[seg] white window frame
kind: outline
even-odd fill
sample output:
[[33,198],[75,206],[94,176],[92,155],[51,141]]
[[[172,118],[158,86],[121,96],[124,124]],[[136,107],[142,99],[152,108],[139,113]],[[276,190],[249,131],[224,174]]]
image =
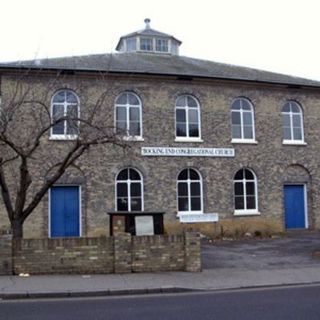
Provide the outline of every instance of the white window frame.
[[[135,168],[129,167],[120,170],[117,174],[115,180],[115,211],[118,211],[118,204],[117,202],[118,198],[117,191],[117,187],[118,183],[127,183],[128,201],[128,212],[131,212],[131,184],[134,183],[140,183],[141,189],[141,211],[144,211],[144,185],[143,176],[140,171]],[[118,180],[118,175],[124,170],[129,170],[131,169],[135,171],[139,174],[140,178],[140,180],[132,180],[131,181],[129,171],[128,174],[128,179],[126,180]]]
[[[165,53],[169,53],[169,39],[157,38],[155,38],[154,41],[154,46],[155,52]],[[166,41],[167,43],[167,49],[166,51],[162,50],[157,50],[157,41]]]
[[[251,179],[246,179],[245,176],[245,172],[242,172],[244,176],[242,180],[235,180],[235,178],[233,178],[233,190],[234,210],[234,214],[235,216],[240,215],[260,215],[259,211],[258,210],[258,186],[257,177],[254,171],[250,169],[245,167],[238,170],[237,171],[234,176],[241,170],[243,171],[247,170],[251,172],[254,178],[253,180]],[[246,187],[246,183],[248,182],[253,182],[254,184],[255,200],[255,209],[247,209],[246,196],[247,198]],[[243,183],[243,187],[244,209],[236,209],[235,206],[235,183]]]
[[[201,114],[200,104],[198,100],[192,95],[188,94],[184,94],[179,96],[178,96],[175,102],[175,141],[178,142],[203,142],[202,138],[201,137]],[[197,137],[189,137],[189,110],[197,110],[198,112],[198,128],[199,136]],[[177,136],[177,110],[184,110],[185,112],[186,120],[187,136]],[[183,97],[187,98],[189,97],[196,101],[197,107],[189,107],[188,105],[181,107],[183,106],[177,106],[177,101]]]
[[[306,145],[306,143],[304,139],[304,130],[303,115],[303,111],[301,107],[297,102],[293,101],[287,101],[283,106],[281,112],[281,117],[284,115],[289,115],[290,127],[290,133],[291,139],[285,139],[284,136],[282,142],[283,144],[292,145]],[[293,122],[293,115],[299,115],[300,119],[301,133],[301,139],[294,139],[294,135],[293,130],[294,129]],[[299,110],[299,112],[293,112],[291,109],[291,104],[293,104],[297,106]],[[289,112],[283,111],[284,106],[288,103],[290,104],[290,110]],[[283,122],[282,124],[282,130],[283,128]]]
[[[114,122],[115,132],[117,132],[117,107],[125,107],[126,109],[126,129],[125,131],[126,133],[123,137],[124,140],[133,141],[143,141],[143,133],[142,112],[142,102],[139,96],[133,92],[129,91],[125,91],[125,92],[120,93],[115,100],[114,109]],[[130,109],[131,107],[135,108],[139,108],[139,114],[140,134],[138,135],[130,135]],[[117,101],[119,97],[124,94],[131,94],[135,96],[138,100],[139,101],[139,105],[130,105],[127,100],[127,104],[118,104]]]
[[[80,118],[80,100],[78,96],[73,90],[67,89],[61,89],[54,93],[54,94],[51,99],[51,108],[50,113],[51,121],[53,121],[53,107],[54,105],[58,105],[63,106],[64,110],[64,118],[67,114],[67,110],[69,105],[75,106],[76,104],[77,108],[77,117]],[[66,134],[67,126],[67,120],[63,120],[64,126],[64,133],[62,134],[54,134],[53,131],[54,126],[51,126],[50,131],[50,140],[74,140],[78,138],[79,134]],[[77,101],[77,103],[70,103],[65,100],[64,102],[55,102],[53,101],[55,96],[62,92],[64,92],[66,98],[66,92],[70,92],[71,93],[76,97]],[[78,120],[78,131],[80,126],[80,122]]]
[[[203,180],[201,175],[199,171],[193,168],[185,168],[179,172],[176,182],[177,202],[177,212],[178,212],[177,216],[195,214],[202,214],[204,213],[203,206]],[[179,196],[178,187],[179,183],[187,183],[188,191],[188,208],[189,210],[185,211],[179,211]],[[190,210],[191,209],[191,183],[195,183],[196,182],[200,183],[200,203],[201,209],[199,210]],[[185,170],[193,170],[198,174],[199,178],[199,180],[192,180],[189,178],[186,180],[180,180],[178,179],[179,175]],[[188,175],[189,177],[189,172]]]
[[[255,123],[254,108],[252,104],[249,99],[241,97],[237,97],[239,98],[234,99],[231,105],[231,132],[232,138],[231,142],[234,143],[246,143],[257,144],[257,142],[255,136]],[[245,113],[249,113],[251,114],[252,124],[252,138],[244,138],[244,129],[243,114]],[[232,128],[233,130],[232,113],[236,112],[240,113],[240,120],[241,138],[234,138],[233,135]],[[243,110],[242,107],[242,100],[244,100],[249,103],[251,109],[250,110]],[[238,100],[240,101],[241,109],[237,110],[233,110],[233,104]]]

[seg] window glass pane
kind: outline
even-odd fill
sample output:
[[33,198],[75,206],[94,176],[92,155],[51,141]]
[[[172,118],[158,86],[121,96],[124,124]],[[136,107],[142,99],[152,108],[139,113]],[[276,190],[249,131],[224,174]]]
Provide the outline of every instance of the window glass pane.
[[184,96],[182,96],[178,98],[176,104],[176,106],[183,107],[187,106],[186,105],[186,97]]
[[128,198],[121,197],[120,199],[118,196],[117,201],[117,210],[120,211],[128,211]]
[[255,195],[255,186],[254,182],[247,182],[246,185],[246,194],[249,195]]
[[186,123],[177,123],[176,126],[176,136],[179,137],[185,137],[187,136],[186,129]]
[[153,50],[152,43],[152,39],[145,38],[141,38],[140,41],[140,50],[148,51],[152,51]]
[[290,118],[289,114],[282,114],[282,122],[283,126],[288,127],[290,127]]
[[78,103],[77,96],[76,98],[75,94],[70,91],[67,91],[66,94],[66,98],[68,103]]
[[138,183],[131,183],[131,196],[139,196],[140,198],[141,194],[141,184],[140,182]]
[[197,102],[196,101],[193,97],[188,96],[187,99],[187,104],[189,107],[193,107],[197,108],[198,106]]
[[122,170],[118,175],[117,178],[118,182],[120,180],[127,180],[128,178],[128,169],[126,169]]
[[67,115],[69,119],[67,121],[67,134],[77,134],[78,132],[78,119],[77,121],[78,115],[78,106],[76,105],[68,105],[67,111]]
[[250,170],[246,169],[245,170],[245,179],[250,180],[254,180],[254,176],[252,172]]
[[282,112],[290,112],[290,104],[289,103],[285,103],[285,104],[282,109]]
[[179,122],[184,122],[185,124],[186,120],[186,111],[182,109],[176,109],[176,121]]
[[293,139],[291,137],[291,131],[289,127],[284,127],[283,130],[284,139],[289,140]]
[[136,38],[129,38],[126,40],[127,46],[127,51],[135,51],[136,49]]
[[65,102],[65,91],[61,91],[57,93],[56,93],[53,99],[53,103],[61,103]]
[[250,112],[244,112],[243,115],[243,124],[246,125],[252,125],[252,113]]
[[243,195],[244,193],[243,187],[243,183],[241,182],[237,182],[235,183],[234,184],[234,194],[237,195]]
[[198,182],[194,183],[191,183],[191,196],[200,196],[201,192],[200,194],[200,183]]
[[251,104],[245,99],[241,99],[241,104],[242,110],[251,110]]
[[[53,120],[54,121],[56,121],[60,118],[64,116],[64,106],[62,105],[53,105],[53,111],[52,109],[53,116],[52,114]],[[65,121],[62,121],[55,124],[52,129],[52,133],[55,134],[64,134],[64,125]]]
[[232,112],[231,114],[232,124],[235,125],[240,125],[241,123],[241,121],[240,112]]
[[123,121],[118,121],[116,122],[117,134],[125,134],[127,130],[126,125],[127,127],[127,123]]
[[141,211],[142,209],[142,204],[141,206],[142,202],[140,197],[138,198],[131,198],[131,211]]
[[130,120],[140,121],[140,109],[135,107],[131,107],[129,110],[130,118]]
[[247,196],[246,198],[247,204],[247,208],[245,209],[256,209],[255,202],[255,197],[253,196]]
[[302,140],[302,133],[301,128],[294,128],[293,130],[294,140]]
[[182,171],[181,172],[178,177],[178,180],[187,180],[188,178],[188,170],[186,169]]
[[301,119],[299,114],[294,114],[292,115],[293,127],[301,127]]
[[179,197],[178,200],[178,211],[186,211],[190,210],[188,208],[188,198],[186,197]]
[[200,180],[199,174],[194,170],[193,169],[189,169],[189,176],[190,180]]
[[235,199],[235,208],[236,210],[240,210],[244,209],[244,198],[241,196],[236,196]]
[[138,100],[137,96],[131,93],[128,94],[129,100],[129,104],[132,105],[140,105],[139,98]]
[[199,137],[199,131],[198,126],[197,124],[193,125],[195,124],[190,124],[189,127],[189,137]]
[[140,124],[141,123],[137,122],[130,121],[129,134],[131,136],[140,136]]
[[164,52],[168,52],[168,40],[162,39],[156,39],[156,51]]
[[133,180],[141,180],[140,174],[135,170],[133,169],[129,169],[130,173],[130,179]]
[[128,188],[127,183],[117,183],[117,197],[127,197],[128,195]]
[[241,126],[239,125],[233,125],[232,128],[232,138],[238,139],[236,138],[240,139],[242,138],[241,135]]
[[243,170],[244,169],[239,170],[235,175],[234,180],[243,180],[244,179]]
[[119,120],[126,121],[127,114],[126,109],[126,107],[117,107],[116,110],[116,117],[119,122]]
[[192,197],[191,200],[191,211],[200,211],[201,209],[201,198],[199,197]]
[[296,103],[292,102],[290,103],[291,107],[291,111],[296,113],[300,113],[300,109],[298,105]]
[[189,109],[189,123],[198,123],[198,110],[196,109]]
[[232,105],[231,109],[234,110],[240,110],[240,106],[241,108],[240,104],[240,100],[238,99],[236,99],[232,104]]
[[253,139],[253,130],[252,126],[244,126],[244,137],[242,138],[247,139]]
[[117,98],[116,103],[117,104],[123,105],[127,104],[127,95],[128,94],[124,93],[122,94]]
[[188,196],[188,187],[187,183],[178,183],[178,195],[179,197],[184,196]]

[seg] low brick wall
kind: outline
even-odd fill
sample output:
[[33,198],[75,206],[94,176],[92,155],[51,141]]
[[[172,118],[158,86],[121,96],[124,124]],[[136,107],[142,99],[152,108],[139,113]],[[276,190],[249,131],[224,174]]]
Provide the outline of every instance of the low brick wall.
[[12,274],[12,239],[11,235],[1,235],[0,238],[0,275],[5,275]]
[[37,239],[27,239],[15,240],[13,243],[13,268],[14,274],[24,273],[35,274],[84,274],[107,273],[153,272],[164,271],[201,271],[200,248],[200,238],[198,234],[194,233],[186,233],[185,235],[165,236],[166,235],[144,236],[132,236],[128,234],[118,234],[114,237],[86,238]]

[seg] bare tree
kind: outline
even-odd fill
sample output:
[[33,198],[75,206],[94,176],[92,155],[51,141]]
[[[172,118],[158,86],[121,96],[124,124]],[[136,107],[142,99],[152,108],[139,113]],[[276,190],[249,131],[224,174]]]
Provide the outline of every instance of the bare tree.
[[[23,77],[11,76],[6,77],[6,81],[2,81],[2,95],[0,121],[0,184],[2,197],[11,225],[13,238],[23,238],[23,223],[35,209],[48,191],[68,169],[72,166],[93,146],[103,144],[108,144],[113,147],[125,148],[128,144],[116,136],[111,115],[114,111],[106,106],[107,91],[102,91],[89,95],[88,86],[84,88],[78,79],[73,78],[74,85],[72,87],[75,91],[85,92],[85,96],[81,96],[81,111],[59,113],[51,109],[51,96],[57,89],[65,87],[65,83],[71,79],[60,75],[46,78],[28,72]],[[69,128],[64,141],[50,141],[50,134],[60,126]]]

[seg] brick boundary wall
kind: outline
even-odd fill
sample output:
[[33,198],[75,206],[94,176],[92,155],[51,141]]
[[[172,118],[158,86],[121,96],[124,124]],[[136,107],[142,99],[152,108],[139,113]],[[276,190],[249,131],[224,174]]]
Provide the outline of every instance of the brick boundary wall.
[[[113,237],[87,238],[29,239],[20,239],[12,242],[13,256],[13,267],[9,263],[6,268],[0,269],[5,274],[18,274],[22,273],[37,274],[96,274],[142,272],[179,271],[200,272],[201,268],[200,236],[196,233],[187,233],[180,235],[130,236],[132,235],[124,233]],[[0,240],[1,255],[3,258],[2,251],[11,241],[5,240],[2,236]],[[11,247],[7,255],[10,259],[2,259],[2,264],[6,261],[11,261]]]

